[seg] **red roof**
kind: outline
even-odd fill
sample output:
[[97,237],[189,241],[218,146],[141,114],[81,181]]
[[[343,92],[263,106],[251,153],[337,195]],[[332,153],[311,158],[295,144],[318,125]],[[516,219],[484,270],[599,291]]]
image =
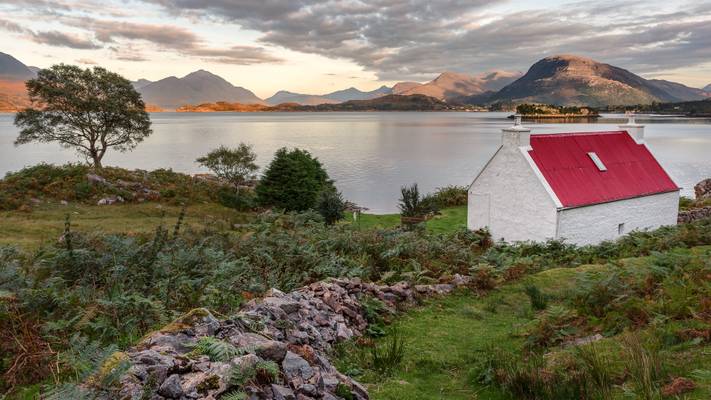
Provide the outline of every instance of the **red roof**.
[[[679,190],[678,186],[671,179],[644,144],[639,144],[625,131],[574,133],[531,135],[531,146],[530,155],[544,177],[564,207],[575,207]],[[607,170],[601,171],[588,153],[595,152]]]

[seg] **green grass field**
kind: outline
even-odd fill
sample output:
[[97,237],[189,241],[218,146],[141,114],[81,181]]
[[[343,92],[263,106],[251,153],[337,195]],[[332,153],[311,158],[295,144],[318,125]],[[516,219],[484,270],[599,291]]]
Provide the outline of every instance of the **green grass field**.
[[[66,215],[69,215],[73,231],[81,232],[110,233],[124,233],[128,234],[152,232],[161,224],[172,226],[176,221],[181,211],[181,207],[150,202],[150,203],[97,206],[74,204],[64,206],[56,205],[40,207],[29,212],[17,211],[0,211],[0,244],[12,244],[28,249],[35,248],[41,244],[58,239],[63,232]],[[229,230],[232,225],[247,222],[252,214],[239,212],[214,203],[187,206],[185,223],[188,228],[197,229]],[[466,207],[443,209],[441,214],[426,222],[427,230],[438,233],[448,232],[466,227]],[[356,225],[361,229],[394,228],[400,225],[400,218],[398,214],[381,215],[362,214]],[[346,214],[345,223],[353,223],[351,214]]]
[[[466,227],[466,220],[467,206],[454,207],[443,209],[440,214],[425,222],[425,225],[429,231],[436,233],[444,233],[454,231]],[[352,217],[349,213],[345,221],[353,223],[362,229],[373,229],[394,228],[400,225],[400,214],[385,214],[381,215],[369,214],[361,214],[358,222],[353,222]]]
[[[354,344],[347,345],[340,351],[336,364],[343,371],[357,371],[355,377],[368,385],[372,400],[432,400],[447,399],[458,400],[483,399],[492,400],[513,398],[493,386],[481,383],[479,377],[485,355],[496,348],[520,354],[524,353],[524,333],[537,314],[532,308],[524,289],[527,284],[534,284],[543,289],[553,305],[562,304],[566,294],[576,285],[576,277],[587,271],[605,272],[617,267],[613,265],[584,265],[579,267],[551,269],[525,278],[518,282],[504,285],[484,296],[477,296],[466,290],[450,296],[426,301],[424,305],[398,316],[388,329],[390,333],[396,331],[405,338],[406,346],[404,362],[387,378],[368,369],[363,350]],[[692,399],[711,399],[711,345],[695,342],[688,342],[664,348],[662,352],[665,366],[673,376],[693,377],[697,389],[682,396],[665,398]],[[621,350],[620,339],[622,335],[618,334],[603,339],[594,345],[611,360],[612,368],[624,375],[626,361]],[[630,384],[628,380],[615,386],[612,399],[640,398],[631,393]],[[559,346],[546,349],[546,356],[553,360],[560,354],[572,350]],[[620,261],[631,266],[645,266],[648,258],[643,257]],[[651,338],[657,335],[654,325],[641,329],[640,335]],[[709,252],[707,247],[691,249],[691,253]],[[388,340],[388,336],[377,340],[382,343]]]
[[[43,243],[57,240],[63,232],[66,215],[70,217],[72,230],[79,232],[106,233],[124,233],[128,234],[152,232],[161,224],[168,226],[174,225],[181,211],[181,207],[155,203],[144,203],[103,206],[73,205],[61,206],[49,206],[28,212],[16,211],[0,212],[0,244],[16,245],[28,249],[34,248]],[[208,228],[215,229],[229,229],[231,224],[245,222],[249,216],[217,204],[203,204],[186,207],[185,225],[187,228],[198,229]]]

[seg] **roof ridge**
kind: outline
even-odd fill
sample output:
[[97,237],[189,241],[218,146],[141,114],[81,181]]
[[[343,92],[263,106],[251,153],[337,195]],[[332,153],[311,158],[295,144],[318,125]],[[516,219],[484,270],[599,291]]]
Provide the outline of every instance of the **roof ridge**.
[[581,132],[569,132],[551,133],[531,134],[531,136],[542,137],[559,137],[572,136],[595,135],[620,134],[626,133],[628,132],[624,130],[616,130],[614,131],[603,131]]

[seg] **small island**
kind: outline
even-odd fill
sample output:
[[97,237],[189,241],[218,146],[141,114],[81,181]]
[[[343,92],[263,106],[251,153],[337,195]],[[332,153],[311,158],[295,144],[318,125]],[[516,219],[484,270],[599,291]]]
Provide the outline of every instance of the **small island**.
[[[516,112],[523,117],[524,120],[534,121],[537,120],[557,120],[581,122],[592,121],[596,120],[601,115],[594,109],[589,107],[567,106],[561,106],[542,104],[521,104],[516,107]],[[513,116],[508,117],[513,119]]]

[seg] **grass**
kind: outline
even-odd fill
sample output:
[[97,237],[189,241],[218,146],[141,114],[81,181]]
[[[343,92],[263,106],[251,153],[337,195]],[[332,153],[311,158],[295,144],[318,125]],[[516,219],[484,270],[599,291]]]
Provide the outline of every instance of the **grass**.
[[[643,268],[651,266],[650,256],[620,260],[619,264],[597,265],[583,265],[576,268],[556,268],[532,275],[513,283],[506,284],[482,297],[463,291],[447,297],[426,301],[424,305],[403,314],[387,330],[398,332],[406,344],[403,364],[386,376],[371,369],[357,354],[362,351],[357,344],[350,344],[337,355],[336,366],[367,385],[373,400],[413,399],[467,399],[511,399],[510,395],[495,386],[481,383],[482,364],[495,348],[520,355],[526,352],[525,334],[537,317],[546,312],[533,309],[525,288],[534,285],[540,289],[549,301],[551,307],[562,307],[569,292],[575,287],[578,277],[587,272],[610,272],[621,265]],[[697,389],[676,398],[691,399],[707,399],[711,397],[711,344],[691,341],[662,348],[660,354],[670,377],[686,377],[694,380]],[[594,356],[610,362],[607,370],[600,366],[598,373],[607,375],[596,376],[600,380],[615,380],[610,399],[629,398],[630,391],[637,390],[630,368],[629,352],[624,351],[629,332],[622,332],[594,343]],[[585,356],[585,348],[555,345],[545,349],[547,361]],[[657,341],[660,327],[669,322],[660,321],[643,327],[635,332],[646,347]],[[692,254],[707,254],[709,246],[685,250]],[[389,340],[386,336],[375,341],[379,343]],[[664,379],[660,386],[670,381]]]
[[[455,231],[460,229],[466,227],[467,206],[460,206],[442,209],[439,215],[436,216],[425,223],[426,227],[430,232],[437,233],[446,233]],[[400,225],[400,214],[385,214],[381,215],[369,214],[360,214],[359,221],[355,222],[360,229],[380,229],[393,228]],[[351,215],[347,214],[347,221],[354,223]]]
[[[30,212],[6,211],[0,212],[0,244],[12,244],[27,249],[33,249],[44,243],[57,240],[63,232],[66,215],[70,215],[73,232],[93,232],[134,234],[152,232],[162,223],[172,227],[181,212],[181,207],[150,202],[148,203],[112,205],[106,206],[72,205],[63,206],[55,205],[38,208]],[[199,230],[207,228],[213,229],[229,229],[232,224],[245,222],[250,216],[245,213],[241,213],[214,203],[207,203],[186,207],[185,228]]]

